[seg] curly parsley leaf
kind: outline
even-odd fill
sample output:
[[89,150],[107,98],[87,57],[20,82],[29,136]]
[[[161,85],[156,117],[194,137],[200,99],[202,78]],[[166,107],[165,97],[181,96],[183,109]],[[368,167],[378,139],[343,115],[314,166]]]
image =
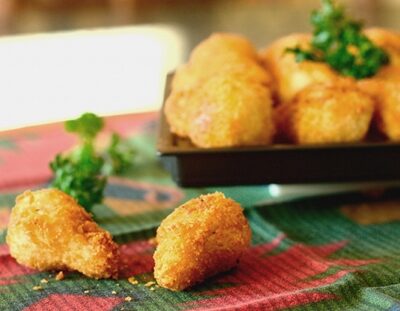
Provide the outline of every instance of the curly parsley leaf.
[[98,154],[95,149],[95,139],[99,132],[103,129],[104,123],[101,118],[92,113],[86,113],[77,119],[71,120],[65,122],[65,129],[69,132],[77,134],[80,138],[81,142],[73,152],[67,155],[57,154],[54,160],[50,163],[50,167],[54,175],[51,185],[67,193],[76,199],[81,206],[90,211],[94,205],[102,202],[104,190],[107,182],[107,175],[112,174],[120,174],[132,165],[133,157],[133,149],[124,142],[118,134],[112,134],[111,143],[103,155]]
[[133,161],[135,152],[133,148],[129,145],[127,141],[123,141],[121,137],[118,134],[114,133],[112,135],[110,144],[106,151],[105,156],[106,162],[104,167],[104,171],[108,174],[120,174],[133,166]]
[[322,8],[318,11],[314,11],[311,16],[311,22],[314,28],[310,49],[303,49],[299,46],[287,49],[288,52],[294,53],[297,62],[308,60],[320,62],[325,62],[342,75],[349,76],[360,79],[372,76],[379,70],[379,68],[389,62],[389,57],[384,50],[378,47],[362,33],[362,23],[352,20],[345,15],[344,8],[335,4],[333,0],[322,0]]
[[66,131],[78,134],[82,141],[89,144],[93,143],[93,141],[98,133],[102,130],[104,124],[103,119],[92,113],[85,113],[77,119],[71,120],[65,122],[65,127]]
[[52,186],[61,190],[75,198],[81,206],[90,211],[93,206],[94,205],[103,201],[103,192],[107,181],[107,177],[102,175],[103,159],[97,156],[91,145],[85,145],[72,155],[64,156],[60,154],[56,155],[55,159],[49,164],[54,174],[54,178],[52,182]]

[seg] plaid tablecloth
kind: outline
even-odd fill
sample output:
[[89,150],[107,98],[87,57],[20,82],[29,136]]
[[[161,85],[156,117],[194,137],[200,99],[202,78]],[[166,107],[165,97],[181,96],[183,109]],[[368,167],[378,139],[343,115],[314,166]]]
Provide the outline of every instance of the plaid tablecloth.
[[[107,118],[107,130],[117,131],[131,140],[138,150],[134,167],[122,177],[112,177],[107,188],[104,204],[95,207],[94,213],[101,226],[110,231],[121,246],[123,267],[120,280],[92,280],[77,273],[66,273],[63,281],[55,281],[55,272],[38,272],[19,265],[10,256],[4,241],[6,227],[15,196],[25,190],[45,187],[52,176],[47,165],[57,152],[68,150],[75,142],[73,136],[65,133],[61,124],[42,126],[0,134],[0,310],[279,310],[288,308],[304,310],[400,310],[400,204],[396,190],[388,191],[384,197],[366,193],[356,193],[263,206],[258,204],[268,198],[267,186],[184,189],[177,188],[157,161],[154,148],[157,113],[148,113]],[[244,205],[253,233],[252,245],[236,269],[215,277],[188,291],[175,292],[146,284],[153,279],[153,247],[149,240],[162,219],[184,200],[218,189]],[[139,284],[132,284],[127,279],[134,275]],[[41,286],[42,290],[34,290],[34,286]]]

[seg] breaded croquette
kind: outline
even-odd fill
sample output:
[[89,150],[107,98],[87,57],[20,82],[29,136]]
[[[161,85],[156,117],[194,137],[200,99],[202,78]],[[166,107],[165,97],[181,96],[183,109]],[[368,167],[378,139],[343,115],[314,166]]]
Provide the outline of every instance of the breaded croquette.
[[239,204],[232,200],[227,198],[221,193],[214,193],[191,200],[179,207],[164,220],[158,229],[156,238],[158,245],[154,255],[155,265],[154,275],[159,285],[166,288],[177,291],[186,289],[220,272],[226,271],[237,265],[242,255],[250,243],[251,233],[248,223]]
[[21,264],[40,271],[51,270],[76,270],[89,277],[98,279],[116,277],[118,269],[119,253],[118,246],[113,241],[110,233],[102,229],[93,221],[91,217],[73,198],[61,191],[54,189],[45,189],[37,191],[27,191],[17,197],[16,204],[11,213],[6,240],[10,250],[10,254]]
[[165,114],[168,121],[171,132],[179,136],[184,137],[189,137],[189,131],[190,121],[193,115],[192,111],[194,110],[197,100],[198,90],[190,89],[184,90],[173,90],[170,94],[166,100],[165,105]]
[[374,43],[386,51],[389,55],[390,60],[390,64],[396,66],[400,66],[400,33],[386,29],[380,28],[369,28],[364,31],[365,35]]
[[225,34],[215,34],[199,44],[192,53],[188,64],[178,69],[172,83],[172,90],[165,104],[165,113],[171,132],[183,137],[189,137],[195,145],[202,147],[222,147],[248,145],[267,144],[271,143],[274,132],[273,120],[271,111],[272,103],[271,94],[269,90],[271,83],[271,77],[268,73],[259,63],[259,59],[256,51],[249,41],[239,35]]
[[379,79],[388,80],[394,82],[400,83],[400,66],[388,65],[389,66],[384,66],[376,75],[373,79],[377,78]]
[[275,83],[275,91],[281,104],[288,102],[300,91],[311,84],[335,81],[339,76],[336,72],[329,67],[326,63],[314,62],[310,61],[296,62],[294,54],[286,52],[286,49],[295,47],[308,48],[310,44],[311,35],[307,34],[293,34],[279,39],[260,52],[261,59],[262,59],[266,68],[270,71]]
[[375,114],[375,119],[377,127],[385,136],[394,141],[400,141],[400,85],[398,81],[390,80],[386,80],[375,78],[369,79],[359,81],[360,88],[373,97],[376,103]]
[[291,102],[278,107],[276,114],[278,126],[282,133],[293,142],[301,144],[335,143],[360,141],[366,136],[374,110],[374,103],[370,96],[359,90],[353,81],[338,81],[334,84],[314,84],[299,92]]
[[190,63],[199,63],[206,64],[211,61],[220,63],[224,62],[227,56],[231,54],[244,57],[250,59],[255,59],[258,57],[255,49],[248,39],[242,36],[237,34],[225,33],[214,33],[195,47],[191,54],[190,59]]
[[250,84],[239,76],[221,75],[212,78],[205,83],[198,92],[197,102],[193,102],[194,108],[193,116],[189,125],[189,136],[193,143],[201,147],[223,147],[253,145],[266,145],[272,142],[274,131],[271,94],[268,89],[258,84]]
[[190,56],[189,63],[182,66],[176,71],[172,84],[173,89],[182,91],[196,87],[207,79],[223,72],[226,74],[238,74],[251,81],[258,82],[268,85],[271,81],[271,77],[262,67],[256,50],[246,38],[238,35],[226,33],[217,33],[212,35],[200,43],[193,51]]
[[256,61],[243,57],[232,56],[226,58],[224,62],[212,64],[212,60],[206,64],[194,63],[185,64],[178,69],[175,74],[172,83],[172,90],[188,90],[196,88],[210,78],[219,75],[230,75],[241,76],[242,79],[251,82],[262,84],[266,86],[270,86],[272,82],[272,78],[264,68]]

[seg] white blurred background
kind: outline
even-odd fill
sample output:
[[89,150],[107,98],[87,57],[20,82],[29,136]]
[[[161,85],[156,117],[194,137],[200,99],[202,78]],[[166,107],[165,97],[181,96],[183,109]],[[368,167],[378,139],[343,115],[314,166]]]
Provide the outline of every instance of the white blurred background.
[[7,37],[0,39],[0,107],[0,130],[47,122],[51,122],[75,117],[82,112],[91,111],[105,115],[154,110],[158,109],[163,95],[163,89],[166,73],[172,70],[183,60],[184,36],[177,28],[160,25],[150,26],[119,27],[111,29],[102,29]]

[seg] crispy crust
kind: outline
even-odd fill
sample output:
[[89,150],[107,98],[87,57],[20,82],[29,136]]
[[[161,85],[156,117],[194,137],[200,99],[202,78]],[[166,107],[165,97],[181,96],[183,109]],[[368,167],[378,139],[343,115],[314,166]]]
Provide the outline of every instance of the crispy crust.
[[334,84],[314,84],[299,92],[291,102],[281,106],[277,110],[276,115],[278,126],[281,132],[293,142],[301,144],[330,143],[351,142],[360,141],[366,136],[374,110],[374,103],[370,96],[359,90],[353,81],[349,80],[338,81]]
[[191,139],[197,146],[204,147],[222,147],[252,145],[264,145],[271,144],[275,130],[272,114],[272,103],[271,94],[268,89],[258,84],[251,84],[244,80],[239,76],[227,76],[221,75],[212,78],[204,84],[198,94],[197,101],[193,101],[193,115],[189,124],[188,130],[188,134]]
[[[172,83],[172,90],[165,104],[165,112],[171,131],[179,136],[190,138],[195,145],[202,147],[215,147],[244,145],[267,144],[271,143],[273,134],[272,102],[270,88],[272,83],[272,79],[268,72],[261,65],[255,49],[248,40],[240,36],[229,34],[215,34],[202,42],[193,50],[189,62],[178,69]],[[250,113],[244,112],[243,106],[247,106]],[[231,109],[235,112],[229,113],[227,109]],[[211,120],[205,123],[201,120]],[[222,131],[215,131],[216,127]],[[238,133],[239,137],[232,137]],[[221,98],[227,101],[222,103]],[[252,112],[258,114],[253,116]]]
[[365,80],[359,82],[360,88],[373,97],[376,103],[375,114],[375,118],[374,120],[378,129],[388,138],[393,141],[400,141],[400,93],[399,82],[394,79],[383,80],[385,79],[372,78]]
[[297,62],[293,54],[285,52],[287,48],[293,48],[299,46],[303,48],[308,48],[311,37],[311,34],[298,33],[283,37],[277,40],[260,52],[260,56],[266,68],[271,72],[275,85],[275,90],[280,103],[286,103],[293,99],[296,94],[307,86],[317,83],[322,83],[331,82],[339,78],[338,74],[330,68],[327,64],[309,61]]
[[157,239],[158,245],[154,255],[155,265],[154,275],[160,286],[176,291],[183,290],[196,284],[217,273],[228,270],[237,265],[238,261],[250,243],[251,232],[240,205],[232,200],[227,198],[221,193],[214,193],[191,200],[179,207],[163,221],[157,231]]
[[369,28],[364,31],[365,34],[370,40],[383,49],[389,54],[390,60],[390,64],[396,66],[400,66],[400,34],[397,32],[382,28]]
[[110,233],[102,229],[93,221],[91,217],[73,198],[61,191],[54,189],[45,189],[37,191],[27,191],[17,197],[15,206],[12,211],[6,239],[11,255],[21,264],[41,271],[50,270],[76,270],[91,278],[108,278],[117,276],[119,256],[118,246],[113,241]]

